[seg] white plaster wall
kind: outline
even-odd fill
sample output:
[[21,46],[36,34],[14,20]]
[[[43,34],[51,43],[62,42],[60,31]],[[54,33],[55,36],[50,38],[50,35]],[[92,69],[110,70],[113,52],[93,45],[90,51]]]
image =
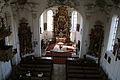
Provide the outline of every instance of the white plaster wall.
[[120,60],[118,60],[118,58],[116,62],[116,55],[115,57],[112,53],[106,53],[109,55],[107,56],[111,58],[111,63],[108,63],[108,57],[107,60],[103,57],[101,58],[102,60],[101,65],[102,63],[101,67],[102,66],[104,70],[108,75],[108,77],[112,80],[119,80],[120,78],[120,68],[119,70],[120,64]]
[[34,49],[35,49],[34,53],[35,51],[35,56],[39,57],[40,55],[41,57],[41,49],[40,44],[41,44],[40,40],[41,42],[40,37],[40,33],[39,22],[39,18],[36,17],[34,20],[34,25],[33,23],[34,27],[34,33],[33,31],[34,40],[36,40],[38,44],[36,45]]
[[13,49],[17,49],[17,52],[12,59],[12,65],[17,65],[20,61],[21,60],[20,56],[19,45],[18,32],[19,23],[18,20],[19,22],[18,18],[19,20],[18,15],[17,17],[15,13],[13,14],[12,12],[12,30],[13,40],[12,38],[13,42]]
[[0,62],[0,80],[6,80],[7,78],[10,74],[12,69],[11,65],[11,61],[10,60],[7,62]]
[[81,50],[80,48],[81,55],[80,53],[79,57],[83,57],[84,53],[85,55],[87,51],[88,41],[87,43],[88,37],[87,38],[88,34],[88,31],[89,27],[87,26],[89,26],[88,22],[84,17],[83,22],[84,20],[83,25],[83,30],[81,31],[83,31],[81,44]]
[[0,73],[1,71],[0,76],[0,80],[4,79],[3,78],[2,67],[2,62],[0,62]]

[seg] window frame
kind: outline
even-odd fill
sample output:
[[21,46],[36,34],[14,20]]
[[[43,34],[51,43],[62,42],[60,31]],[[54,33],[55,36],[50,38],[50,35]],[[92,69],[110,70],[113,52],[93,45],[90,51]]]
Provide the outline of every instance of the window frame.
[[47,31],[53,31],[53,11],[52,10],[48,10],[47,13]]
[[77,20],[78,15],[77,11],[73,11],[72,13],[71,24],[71,32],[75,32],[77,27],[77,22],[78,18]]
[[118,27],[119,21],[119,16],[115,15],[117,16],[113,16],[112,18],[110,30],[109,37],[108,38],[107,51],[109,51],[113,52],[113,47],[115,43],[116,35]]

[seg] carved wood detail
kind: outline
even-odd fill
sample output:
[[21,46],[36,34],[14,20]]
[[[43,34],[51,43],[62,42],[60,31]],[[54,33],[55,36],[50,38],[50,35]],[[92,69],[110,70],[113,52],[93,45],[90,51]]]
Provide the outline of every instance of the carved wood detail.
[[90,38],[90,42],[89,46],[88,53],[89,54],[96,57],[100,57],[102,44],[103,42],[104,36],[103,38],[104,34],[103,27],[102,25],[94,25],[94,27],[95,28],[91,29]]
[[54,17],[54,31],[53,29],[54,38],[58,37],[59,38],[66,38],[66,41],[64,42],[69,42],[70,40],[70,16],[68,16],[68,12],[67,7],[61,6],[57,8],[59,9],[55,12],[57,12],[55,16]]
[[30,27],[28,25],[27,21],[23,18],[20,23],[20,27],[18,29],[19,35],[18,33],[19,38],[20,50],[21,56],[26,55],[24,54],[32,53],[33,49],[32,48],[32,33]]

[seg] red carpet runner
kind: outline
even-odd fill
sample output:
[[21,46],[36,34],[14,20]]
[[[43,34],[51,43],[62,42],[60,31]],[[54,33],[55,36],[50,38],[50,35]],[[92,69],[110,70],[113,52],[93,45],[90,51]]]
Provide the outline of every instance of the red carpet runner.
[[53,60],[54,64],[65,64],[66,62],[66,60],[69,56],[70,58],[72,54],[67,52],[62,53],[52,52],[47,52],[46,55],[47,56],[53,57]]

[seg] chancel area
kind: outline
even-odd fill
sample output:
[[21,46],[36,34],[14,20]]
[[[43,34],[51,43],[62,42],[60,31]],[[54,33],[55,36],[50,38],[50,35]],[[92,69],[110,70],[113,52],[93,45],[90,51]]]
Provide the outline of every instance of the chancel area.
[[120,34],[120,0],[1,0],[0,3],[0,80],[120,80]]

